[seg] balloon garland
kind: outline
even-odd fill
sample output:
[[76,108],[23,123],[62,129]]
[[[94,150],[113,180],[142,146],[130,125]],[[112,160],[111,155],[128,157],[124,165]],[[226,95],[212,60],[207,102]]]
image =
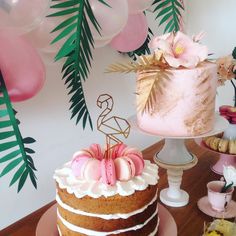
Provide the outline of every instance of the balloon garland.
[[[0,108],[0,163],[7,163],[0,173],[0,178],[4,176],[18,167],[11,181],[10,186],[18,182],[18,193],[21,189],[29,176],[35,188],[37,187],[34,162],[31,156],[35,151],[25,146],[36,141],[31,138],[22,138],[18,125],[19,121],[15,117],[16,113],[12,107],[11,102],[23,101],[36,95],[43,86],[45,79],[45,67],[35,48],[44,53],[56,53],[55,60],[65,59],[62,71],[65,84],[71,97],[70,101],[71,119],[76,118],[76,124],[81,122],[84,130],[87,124],[93,129],[93,125],[84,94],[83,87],[83,82],[88,78],[92,59],[92,49],[108,45],[121,53],[125,53],[135,60],[137,55],[150,54],[150,50],[148,46],[152,33],[148,25],[145,12],[150,6],[154,6],[154,13],[159,21],[159,25],[165,24],[165,32],[177,31],[182,29],[182,19],[181,14],[184,9],[183,0],[65,0],[0,0],[0,103],[2,110]],[[50,1],[52,2],[50,18],[45,18],[49,9]]]

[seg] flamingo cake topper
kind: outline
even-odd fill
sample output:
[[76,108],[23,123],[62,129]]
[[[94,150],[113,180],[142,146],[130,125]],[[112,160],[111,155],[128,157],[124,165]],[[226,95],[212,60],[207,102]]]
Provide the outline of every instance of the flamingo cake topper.
[[[106,135],[106,143],[108,147],[108,149],[110,149],[117,144],[122,143],[120,139],[122,136],[126,138],[127,138],[130,132],[130,125],[126,119],[116,116],[107,116],[111,113],[114,104],[113,99],[110,95],[106,94],[102,94],[98,97],[97,102],[97,106],[103,110],[97,120],[97,128],[98,130]],[[110,144],[113,143],[113,145]]]

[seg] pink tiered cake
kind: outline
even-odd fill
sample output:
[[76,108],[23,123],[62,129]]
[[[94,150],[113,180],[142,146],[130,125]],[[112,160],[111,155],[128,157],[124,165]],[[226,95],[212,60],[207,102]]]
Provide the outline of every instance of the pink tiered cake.
[[[169,34],[159,37],[153,39],[150,46],[155,50],[155,60],[149,58],[151,67],[139,70],[137,77],[137,121],[138,125],[141,129],[150,133],[165,136],[196,136],[208,132],[213,129],[215,113],[215,99],[217,84],[217,69],[215,64],[206,60],[208,51],[206,47],[198,43],[198,39],[191,39],[182,33],[179,32],[175,34]],[[145,109],[140,109],[140,104],[146,103]],[[158,78],[158,73],[162,73],[166,75],[164,81],[161,74]],[[150,91],[156,86],[155,93]],[[147,103],[148,99],[153,102]]]
[[[156,93],[156,99],[157,101],[154,108],[153,113],[143,113],[138,110],[137,117],[138,126],[142,129],[151,133],[166,136],[190,136],[202,134],[212,130],[214,122],[215,98],[217,82],[216,73],[216,66],[212,63],[206,62],[192,69],[171,69],[171,75],[166,87],[164,94],[160,92]],[[146,72],[140,72],[137,79],[139,80],[146,76]],[[137,91],[143,91],[140,86]],[[138,85],[143,87],[143,84]]]

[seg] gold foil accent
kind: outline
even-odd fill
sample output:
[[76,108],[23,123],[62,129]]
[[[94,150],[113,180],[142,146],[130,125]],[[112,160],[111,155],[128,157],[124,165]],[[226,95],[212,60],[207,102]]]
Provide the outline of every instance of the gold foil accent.
[[211,115],[214,108],[213,104],[215,99],[214,96],[208,94],[208,93],[211,88],[212,87],[207,86],[207,88],[205,88],[206,83],[211,79],[211,75],[209,71],[204,71],[199,77],[199,81],[196,86],[197,91],[196,96],[201,96],[201,99],[197,100],[196,101],[195,107],[196,107],[200,108],[198,110],[197,108],[195,113],[190,115],[184,122],[187,128],[189,133],[194,135],[198,134],[203,133],[206,129],[209,123],[212,122],[212,117],[209,115]]
[[139,73],[139,77],[137,80],[137,92],[136,90],[137,98],[137,108],[138,112],[145,113],[154,114],[156,111],[156,107],[159,101],[157,101],[157,95],[158,93],[163,94],[166,89],[168,81],[170,80],[169,76],[171,72],[156,70],[154,71],[143,71]]

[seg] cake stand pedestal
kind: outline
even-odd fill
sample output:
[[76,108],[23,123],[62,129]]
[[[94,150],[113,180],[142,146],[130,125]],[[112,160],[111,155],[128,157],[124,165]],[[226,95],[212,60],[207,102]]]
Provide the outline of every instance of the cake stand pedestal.
[[182,181],[183,171],[191,168],[195,166],[198,161],[197,157],[190,153],[187,149],[185,145],[185,140],[190,139],[201,138],[214,135],[219,133],[225,130],[228,125],[228,121],[222,117],[216,114],[214,128],[209,132],[202,135],[196,136],[166,136],[150,133],[146,131],[140,129],[137,123],[135,115],[129,119],[132,127],[136,130],[144,134],[159,137],[165,138],[165,143],[161,151],[158,152],[154,157],[154,161],[161,167],[167,169],[167,173],[169,188],[163,189],[160,193],[160,200],[166,205],[174,207],[179,207],[187,205],[189,201],[189,197],[188,193],[180,189]]
[[[175,163],[170,164],[162,161],[159,157],[159,153],[154,157],[154,161],[161,167],[168,170],[167,171],[168,181],[169,187],[160,191],[160,200],[166,205],[174,207],[179,207],[187,205],[189,201],[189,194],[185,191],[180,189],[181,183],[182,181],[183,171],[187,170],[193,167],[197,164],[198,160],[195,156],[189,153],[183,143],[180,150],[182,149],[182,156],[177,156],[179,157],[183,157],[185,154],[188,158],[186,159],[186,163],[178,164],[173,164]],[[168,142],[167,147],[172,142],[173,144],[180,143],[179,140],[175,140],[165,139],[165,142]],[[165,149],[166,144],[163,148]],[[180,158],[183,160],[185,158]],[[180,151],[178,151],[179,153],[180,155]],[[183,141],[184,143],[184,140],[180,140]],[[175,159],[178,160],[178,158]]]

